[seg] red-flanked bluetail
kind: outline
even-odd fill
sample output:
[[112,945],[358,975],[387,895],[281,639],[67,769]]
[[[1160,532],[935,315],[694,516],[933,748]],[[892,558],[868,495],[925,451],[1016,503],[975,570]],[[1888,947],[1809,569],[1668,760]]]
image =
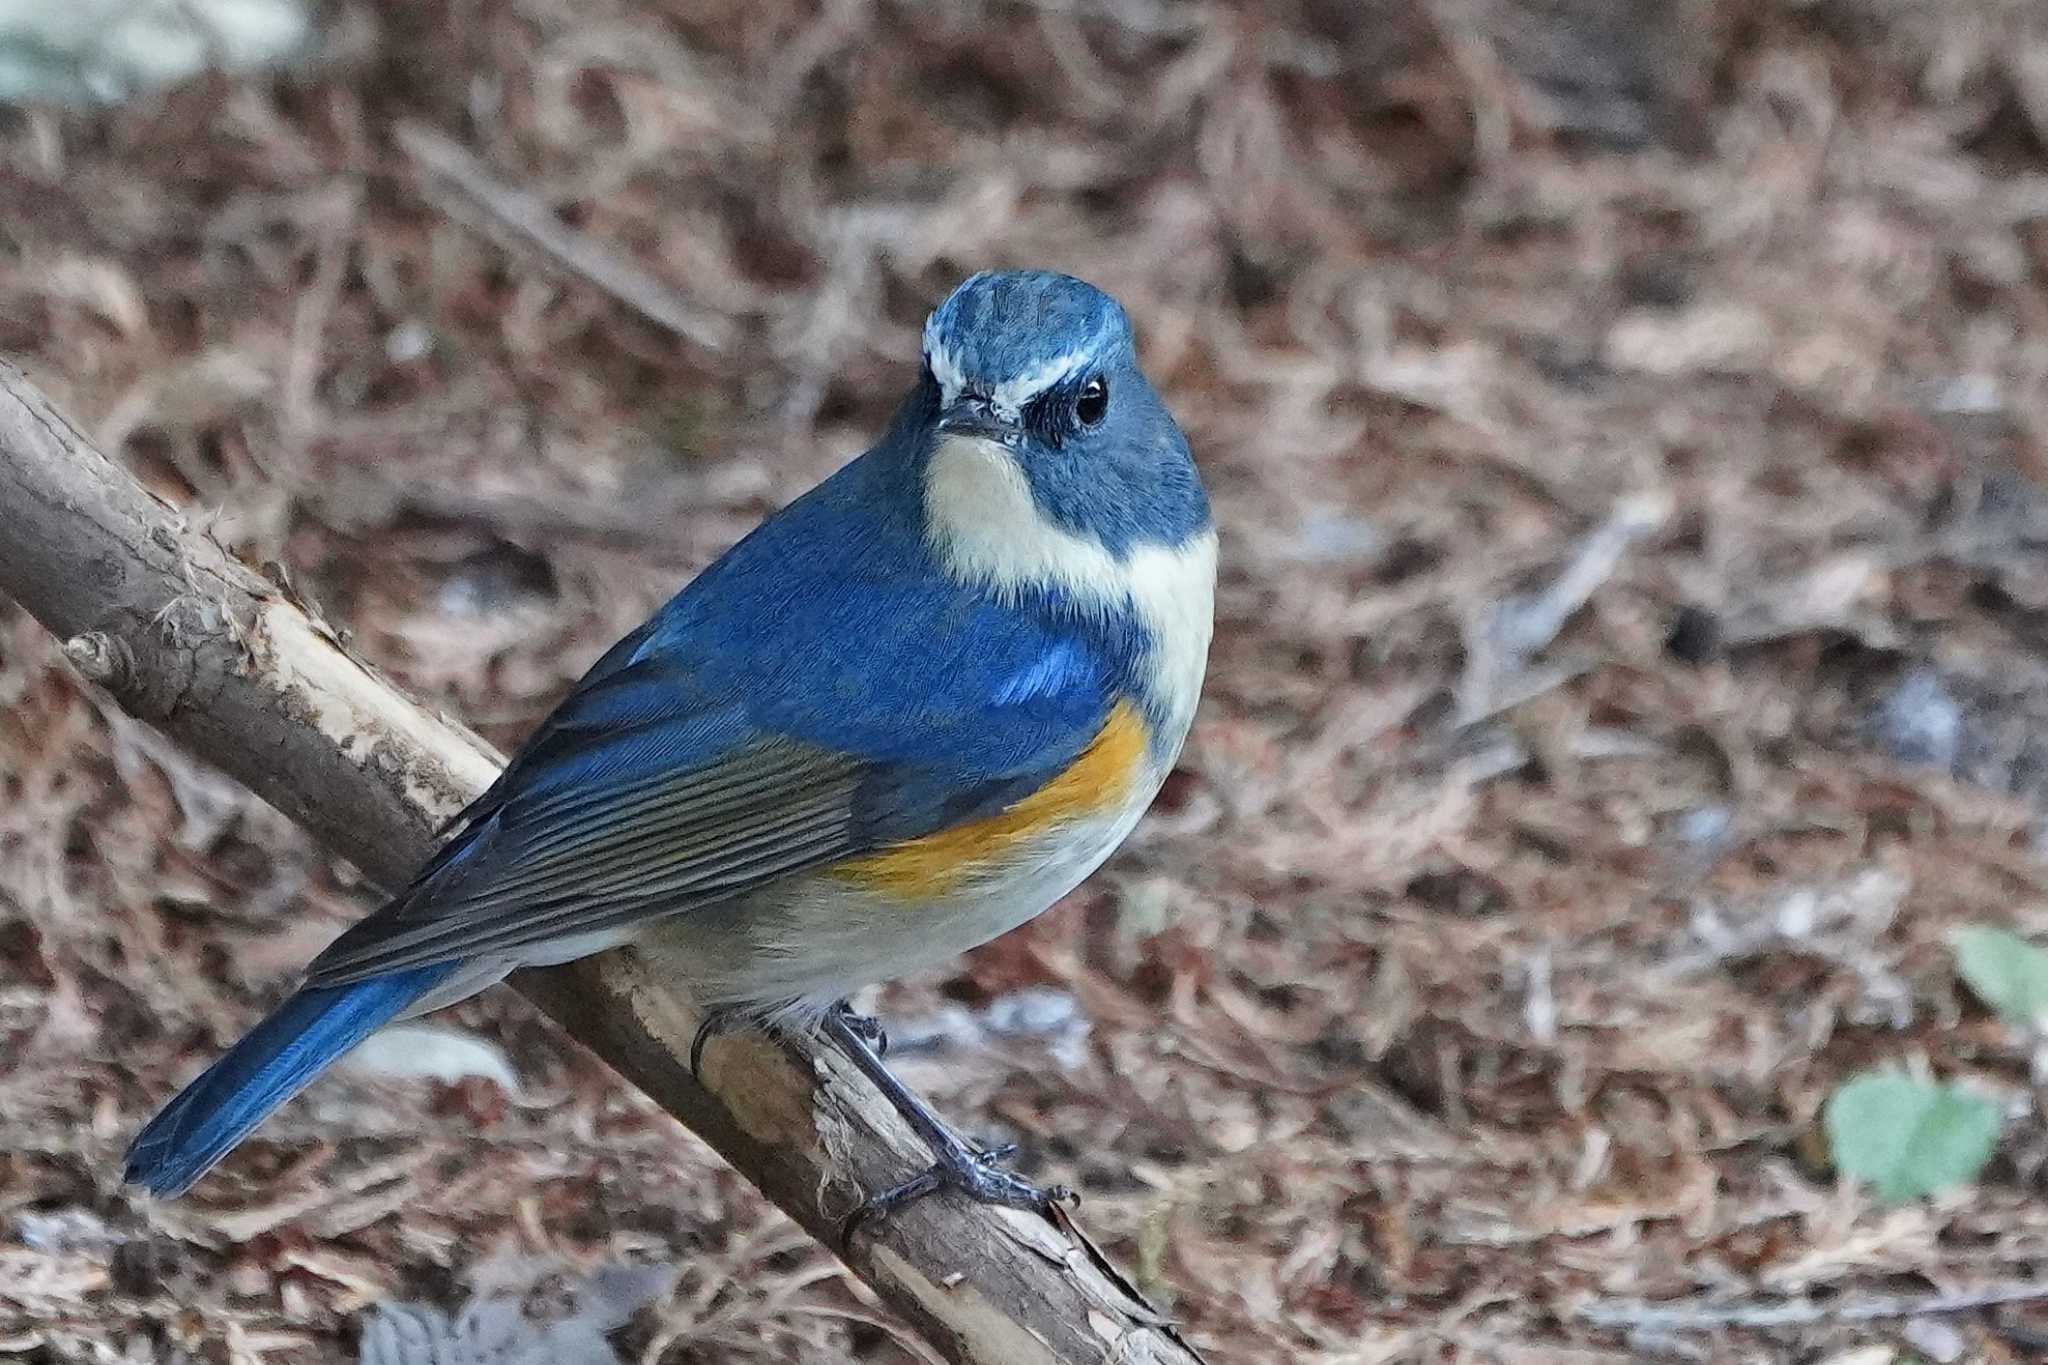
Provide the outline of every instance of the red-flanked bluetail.
[[1186,440],[1139,369],[1124,309],[1090,285],[1048,271],[974,275],[929,316],[918,378],[878,444],[753,531],[589,669],[401,894],[346,932],[310,964],[303,987],[166,1106],[131,1145],[126,1177],[162,1196],[184,1191],[284,1102],[378,1026],[464,998],[522,966],[563,962],[633,939],[723,1020],[822,1030],[849,1051],[934,1146],[934,1169],[869,1203],[871,1213],[946,1186],[989,1200],[1042,1208],[1046,1196],[953,1136],[887,1075],[869,1029],[837,1007],[854,989],[949,959],[1034,917],[1088,876],[1130,833],[1175,760],[1195,709],[1210,639],[1217,540]]

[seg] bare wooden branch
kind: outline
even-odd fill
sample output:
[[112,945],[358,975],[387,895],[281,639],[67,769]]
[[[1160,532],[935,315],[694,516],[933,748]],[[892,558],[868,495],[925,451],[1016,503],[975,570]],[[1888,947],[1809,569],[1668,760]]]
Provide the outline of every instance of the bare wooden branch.
[[[402,882],[430,850],[433,829],[493,779],[501,760],[482,740],[409,700],[357,658],[287,588],[248,569],[104,456],[13,366],[0,360],[0,587],[60,638],[79,672],[192,752],[238,779],[384,885]],[[892,1110],[835,1052],[734,1035],[710,1044],[700,1086],[687,1065],[699,1013],[628,949],[562,968],[522,974],[515,984],[577,1039],[707,1141],[813,1235],[833,1246],[839,1219],[861,1195],[900,1180],[930,1158]],[[937,1197],[858,1237],[849,1266],[948,1360],[969,1365],[1188,1365],[1199,1358],[1069,1223]]]

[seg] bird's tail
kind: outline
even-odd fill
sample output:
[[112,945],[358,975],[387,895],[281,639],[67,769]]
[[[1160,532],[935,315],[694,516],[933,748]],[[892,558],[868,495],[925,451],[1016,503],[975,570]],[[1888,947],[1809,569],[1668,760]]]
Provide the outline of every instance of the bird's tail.
[[453,973],[459,963],[440,963],[336,987],[303,988],[289,998],[165,1106],[138,1134],[126,1153],[125,1179],[165,1198],[185,1191],[274,1111],[370,1033],[405,1012]]

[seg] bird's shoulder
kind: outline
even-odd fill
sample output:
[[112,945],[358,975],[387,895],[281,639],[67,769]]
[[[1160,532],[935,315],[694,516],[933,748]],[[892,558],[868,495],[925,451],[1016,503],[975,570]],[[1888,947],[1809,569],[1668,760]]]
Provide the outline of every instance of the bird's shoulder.
[[1037,769],[1079,751],[1103,725],[1123,691],[1134,647],[1117,624],[1025,596],[1001,597],[952,580],[936,560],[905,490],[888,486],[895,471],[857,462],[764,522],[599,659],[536,730],[497,785],[496,797],[699,766],[753,745],[791,743],[876,766],[894,765],[970,781]]
[[886,486],[891,470],[852,468],[760,526],[663,608],[636,659],[688,678],[696,692],[740,705],[763,730],[884,760],[1029,742],[1035,732],[1093,732],[1111,707],[1132,651],[1126,636],[1095,613],[1075,611],[1049,594],[998,594],[951,577],[925,537],[919,500],[910,491]]

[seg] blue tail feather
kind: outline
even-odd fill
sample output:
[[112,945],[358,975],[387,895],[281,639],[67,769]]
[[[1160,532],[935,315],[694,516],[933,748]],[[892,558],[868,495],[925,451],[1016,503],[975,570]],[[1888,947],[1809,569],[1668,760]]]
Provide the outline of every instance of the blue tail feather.
[[165,1198],[185,1191],[274,1111],[370,1033],[404,1012],[453,973],[458,963],[440,963],[337,987],[300,989],[167,1104],[139,1133],[127,1151],[125,1179]]

